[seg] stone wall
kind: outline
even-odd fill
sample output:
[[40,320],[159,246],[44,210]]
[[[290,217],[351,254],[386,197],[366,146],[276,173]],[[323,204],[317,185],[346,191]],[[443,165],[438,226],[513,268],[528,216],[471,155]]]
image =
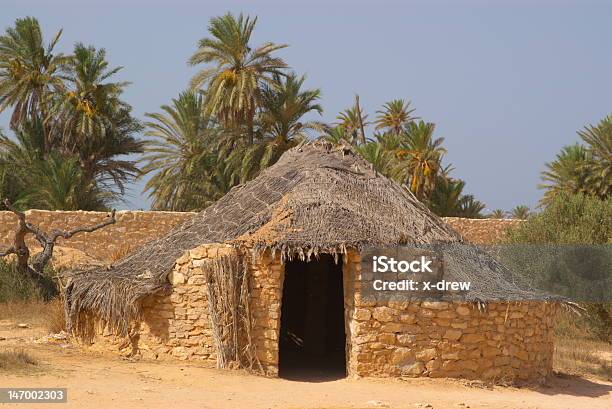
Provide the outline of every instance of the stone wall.
[[[120,211],[116,213],[117,223],[91,233],[81,233],[68,240],[59,239],[57,245],[83,251],[91,257],[105,262],[109,262],[127,254],[149,241],[162,236],[175,226],[192,217],[195,213],[139,211]],[[109,213],[99,212],[71,211],[49,211],[31,210],[26,212],[28,222],[38,226],[44,230],[49,231],[53,229],[67,230],[77,227],[90,226],[102,222]],[[0,248],[10,245],[16,222],[14,214],[10,212],[0,211]],[[28,240],[34,250],[40,247],[31,235]]]
[[538,381],[550,374],[552,370],[554,316],[556,309],[555,304],[540,302],[488,303],[480,310],[475,303],[417,302],[379,302],[361,297],[361,267],[359,254],[351,253],[345,266],[345,282],[348,352],[349,374],[359,376],[421,376],[514,381],[519,380]]
[[[172,358],[184,360],[201,360],[216,363],[216,352],[211,324],[203,265],[217,257],[237,251],[232,246],[220,244],[206,244],[191,250],[178,259],[169,277],[173,289],[169,295],[149,297],[143,304],[144,315],[137,336],[131,345],[125,345],[111,333],[102,328],[97,329],[99,335],[94,341],[106,349],[110,345],[126,354],[138,354],[144,357],[157,359]],[[278,343],[280,327],[280,313],[284,270],[278,257],[273,259],[268,253],[249,265],[252,324],[252,340],[255,345],[257,355],[266,374],[275,377],[278,372]]]
[[475,244],[493,244],[498,243],[504,239],[505,233],[508,229],[524,221],[516,219],[471,219],[452,217],[447,217],[442,219],[468,241]]
[[[379,302],[361,297],[361,266],[359,253],[350,250],[343,265],[347,369],[348,375],[356,377],[407,376],[450,377],[499,381],[538,381],[550,374],[552,369],[554,304],[539,302],[490,303],[480,309],[473,303],[417,302]],[[169,278],[173,285],[171,295],[153,297],[145,302],[144,319],[140,326],[140,336],[128,352],[138,351],[141,355],[158,359],[173,358],[217,362],[209,314],[203,267],[208,260],[236,250],[226,245],[211,244],[202,246],[188,252],[178,260]],[[252,324],[252,339],[266,375],[278,375],[280,318],[284,269],[279,259],[266,254],[250,264],[250,281]],[[118,342],[108,332],[106,338]]]
[[[82,251],[91,257],[104,262],[110,262],[125,255],[152,240],[160,237],[179,224],[194,216],[196,213],[186,212],[128,211],[118,211],[117,216],[117,223],[92,233],[79,234],[68,240],[59,239],[58,246],[76,249]],[[57,229],[67,230],[76,227],[93,225],[102,221],[107,217],[107,213],[101,212],[69,211],[50,211],[32,210],[27,212],[28,221],[46,230]],[[521,221],[514,220],[443,218],[448,223],[468,240],[476,244],[489,244],[499,241],[507,228]],[[15,217],[11,212],[0,211],[0,249],[9,245],[16,221]],[[29,241],[35,251],[39,246],[31,236]]]

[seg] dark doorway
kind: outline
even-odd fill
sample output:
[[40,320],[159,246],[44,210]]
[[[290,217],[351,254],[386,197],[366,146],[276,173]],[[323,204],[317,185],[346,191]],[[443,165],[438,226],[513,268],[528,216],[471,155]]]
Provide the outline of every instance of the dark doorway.
[[346,376],[344,308],[342,265],[341,257],[336,263],[331,255],[322,255],[310,262],[296,261],[288,261],[285,265],[285,273],[281,312],[281,322],[279,348],[279,376],[288,379],[318,381],[337,379]]

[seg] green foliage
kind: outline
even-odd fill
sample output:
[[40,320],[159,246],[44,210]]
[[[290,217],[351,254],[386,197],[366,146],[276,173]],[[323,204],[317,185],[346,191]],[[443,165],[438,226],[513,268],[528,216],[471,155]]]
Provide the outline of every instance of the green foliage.
[[384,104],[382,110],[376,111],[377,115],[375,123],[376,125],[376,130],[381,130],[395,134],[399,134],[409,122],[418,118],[412,116],[412,113],[416,110],[410,108],[411,101],[406,102],[401,99],[396,99]]
[[564,147],[554,161],[546,164],[546,169],[542,174],[542,179],[545,183],[539,186],[546,190],[542,200],[543,205],[550,203],[555,196],[562,192],[571,193],[582,193],[602,198],[608,198],[612,192],[612,116],[608,115],[595,126],[589,125],[577,133],[585,144],[577,144]]
[[120,199],[128,182],[133,180],[139,172],[135,161],[126,157],[142,152],[144,145],[134,136],[143,128],[131,115],[131,107],[120,98],[127,83],[107,81],[121,68],[109,68],[104,50],[76,43],[73,56],[53,55],[53,50],[61,35],[60,30],[48,46],[44,45],[39,24],[35,18],[20,19],[0,37],[0,111],[13,107],[11,124],[15,137],[0,136],[0,192],[22,208],[102,210]]
[[[609,299],[610,278],[610,244],[612,244],[612,198],[601,200],[595,197],[583,194],[571,194],[560,192],[554,196],[547,207],[540,213],[531,217],[526,221],[509,230],[506,242],[511,244],[520,250],[520,257],[507,257],[516,272],[525,274],[527,279],[536,287],[554,289],[570,297],[578,295],[585,291],[596,299]],[[586,303],[582,306],[587,310],[583,317],[591,332],[603,340],[612,340],[612,304]],[[574,245],[573,247],[561,246],[546,248],[549,244],[560,245]],[[516,247],[525,243],[534,246]],[[593,282],[602,283],[594,286]],[[589,245],[596,247],[585,247]]]
[[560,193],[543,211],[529,218],[527,222],[521,224],[509,231],[508,240],[511,243],[549,244],[605,244],[612,243],[612,199],[602,200],[582,194],[574,194]]
[[363,112],[359,104],[358,96],[356,96],[354,105],[351,107],[346,109],[338,114],[336,118],[337,120],[336,126],[341,129],[347,140],[354,145],[367,143],[367,138],[363,129],[371,123],[367,121],[368,115]]
[[354,106],[338,114],[336,127],[326,128],[324,138],[335,144],[348,144],[353,146],[358,153],[372,164],[375,170],[396,181],[407,186],[416,197],[427,205],[432,211],[441,216],[450,216],[474,218],[480,218],[485,205],[470,195],[463,194],[465,182],[449,177],[450,166],[443,167],[442,162],[446,151],[443,146],[444,138],[435,137],[435,124],[417,120],[412,115],[415,109],[410,109],[410,104],[400,100],[394,100],[385,104],[382,110],[377,111],[376,128],[386,132],[374,134],[374,141],[361,134],[361,124],[368,125],[367,115],[361,111],[357,100]]
[[17,208],[24,209],[33,208],[53,210],[105,210],[115,198],[113,191],[100,189],[99,185],[86,176],[77,157],[59,153],[54,151],[44,155],[44,137],[42,123],[25,123],[15,134],[15,140],[0,135],[0,171],[9,179],[3,190],[9,190],[6,195],[14,204]]
[[529,218],[531,214],[529,207],[525,205],[518,205],[512,209],[509,213],[511,218],[516,219],[523,220]]
[[[204,111],[203,95],[192,91],[187,91],[180,94],[178,98],[173,100],[171,106],[165,105],[161,107],[163,113],[154,113],[146,114],[150,121],[144,123],[147,129],[146,134],[150,139],[147,144],[144,160],[143,174],[154,174],[145,186],[154,200],[151,208],[162,210],[185,211],[203,208],[226,192],[226,173],[216,147],[223,136],[223,131]],[[234,184],[229,180],[230,187]]]
[[494,219],[502,219],[506,218],[506,213],[504,210],[500,209],[496,209],[486,216],[489,218]]
[[473,195],[466,195],[462,193],[465,186],[465,182],[447,177],[438,176],[438,180],[436,183],[435,188],[431,194],[427,203],[430,209],[435,213],[442,216],[453,217],[478,218],[482,217],[482,211],[486,206],[474,198]]
[[54,54],[54,49],[62,34],[61,30],[56,33],[49,44],[45,45],[41,28],[37,20],[31,17],[16,19],[14,27],[7,28],[5,34],[0,37],[0,112],[10,107],[14,107],[11,119],[11,127],[17,127],[25,122],[47,117],[48,99],[52,93],[61,93],[64,89],[62,74],[68,59],[61,54]]
[[204,208],[223,195],[238,183],[247,181],[258,175],[262,170],[276,162],[283,153],[308,137],[308,131],[323,127],[319,122],[301,120],[309,112],[322,113],[322,108],[317,102],[320,97],[320,90],[303,90],[304,77],[289,74],[285,77],[278,75],[273,76],[274,83],[263,85],[260,91],[259,106],[255,120],[257,131],[252,142],[241,137],[237,126],[228,128],[211,116],[206,108],[207,99],[202,92],[188,91],[173,101],[172,106],[162,106],[163,114],[146,114],[152,120],[146,123],[147,130],[146,135],[153,139],[147,146],[143,174],[154,173],[146,187],[154,201],[153,208],[171,210],[196,210]]
[[262,88],[265,84],[273,84],[275,75],[283,75],[287,64],[280,58],[272,56],[277,51],[287,46],[266,42],[254,48],[249,44],[257,19],[241,14],[237,17],[230,13],[220,16],[210,19],[208,31],[211,37],[201,39],[198,48],[188,61],[192,65],[208,64],[205,68],[198,72],[191,80],[191,88],[196,89],[204,88],[206,92],[206,110],[221,121],[228,127],[243,126],[247,131],[247,135],[251,141],[254,134],[254,121],[256,112],[260,104]]

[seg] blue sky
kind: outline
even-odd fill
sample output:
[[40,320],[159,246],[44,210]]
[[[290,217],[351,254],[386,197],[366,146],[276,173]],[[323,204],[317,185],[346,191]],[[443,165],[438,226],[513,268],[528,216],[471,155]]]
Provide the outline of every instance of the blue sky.
[[[133,82],[124,95],[139,118],[158,109],[185,88],[194,70],[185,63],[196,47],[197,40],[205,36],[209,18],[230,11],[260,16],[253,42],[271,41],[291,45],[279,54],[299,73],[308,74],[306,85],[322,89],[323,120],[333,122],[337,112],[351,105],[356,92],[371,119],[384,102],[398,97],[411,100],[418,116],[437,124],[437,136],[444,137],[448,161],[455,167],[454,175],[467,181],[466,190],[487,204],[487,209],[509,209],[519,204],[536,205],[543,191],[536,188],[545,162],[552,160],[562,146],[577,141],[576,131],[612,112],[611,2],[593,1],[324,1],[231,1],[216,2],[177,0],[36,1],[32,0],[3,0],[0,9],[0,30],[12,24],[16,18],[28,15],[38,17],[48,38],[60,27],[65,30],[59,48],[68,53],[76,41],[106,48],[111,64],[125,66],[117,78]],[[149,208],[141,183],[132,187],[127,208]],[[7,129],[8,114],[0,114],[0,127]]]

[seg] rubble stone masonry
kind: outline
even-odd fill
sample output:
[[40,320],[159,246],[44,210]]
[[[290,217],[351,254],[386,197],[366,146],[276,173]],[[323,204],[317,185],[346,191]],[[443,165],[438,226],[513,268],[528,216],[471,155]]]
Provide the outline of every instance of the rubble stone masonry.
[[[556,305],[544,302],[508,302],[489,303],[479,306],[474,303],[418,302],[378,302],[361,297],[361,267],[359,253],[351,251],[344,258],[343,266],[347,371],[352,376],[419,376],[498,380],[540,380],[552,372],[553,330]],[[144,302],[144,317],[131,345],[127,345],[102,328],[98,330],[97,344],[106,348],[109,342],[125,352],[158,359],[188,359],[216,363],[216,353],[210,319],[203,266],[218,255],[235,251],[233,247],[221,244],[207,244],[191,250],[178,259],[169,278],[173,286],[169,295],[151,297]],[[274,377],[278,372],[280,318],[284,269],[279,258],[266,253],[257,260],[251,260],[248,250],[252,323],[252,341],[266,374]],[[128,245],[131,250],[162,235],[194,214],[189,213],[124,211],[117,213],[117,223],[90,234],[77,235],[59,245],[80,250],[92,257],[109,262]],[[521,221],[503,220],[477,220],[446,218],[446,222],[474,243],[487,244],[501,240],[504,230]],[[99,223],[107,214],[99,212],[55,212],[34,210],[27,212],[28,220],[44,229],[67,229]],[[8,245],[15,222],[13,213],[0,212],[0,247]]]
[[[489,303],[478,307],[476,303],[418,302],[379,302],[361,298],[360,254],[350,251],[343,264],[347,369],[348,375],[358,377],[372,376],[447,377],[501,381],[540,381],[552,372],[554,304],[541,302],[509,302]],[[212,365],[216,360],[215,349],[209,315],[203,266],[207,260],[236,250],[226,245],[211,244],[202,246],[188,252],[178,260],[169,278],[174,286],[169,296],[157,296],[147,300],[139,338],[128,352],[159,359],[172,358],[209,361]],[[275,377],[278,372],[278,347],[284,268],[278,259],[266,254],[258,260],[250,263],[251,283],[252,341],[266,374]],[[118,342],[111,334],[105,333],[107,339]]]
[[552,372],[554,316],[557,307],[554,303],[536,302],[499,302],[482,304],[479,309],[477,303],[443,302],[380,302],[361,298],[361,266],[359,254],[349,253],[348,262],[345,266],[345,293],[349,373],[358,376],[420,376],[515,381],[519,380],[540,381]]

